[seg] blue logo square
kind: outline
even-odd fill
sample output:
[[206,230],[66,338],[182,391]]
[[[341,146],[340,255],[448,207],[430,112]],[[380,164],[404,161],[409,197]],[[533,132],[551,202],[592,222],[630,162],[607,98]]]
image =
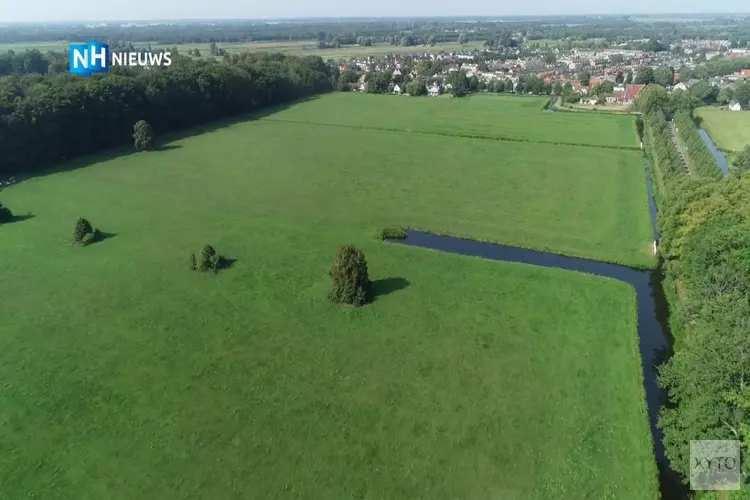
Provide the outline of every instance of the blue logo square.
[[69,47],[69,69],[71,73],[84,76],[89,76],[94,73],[109,72],[110,53],[108,44],[90,41],[86,44],[71,44]]

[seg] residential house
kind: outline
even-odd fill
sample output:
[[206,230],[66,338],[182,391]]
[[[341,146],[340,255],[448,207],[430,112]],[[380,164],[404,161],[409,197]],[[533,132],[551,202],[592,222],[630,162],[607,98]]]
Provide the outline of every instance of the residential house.
[[629,105],[633,104],[640,93],[644,89],[646,85],[642,84],[628,84],[622,97],[622,104]]
[[731,101],[728,107],[729,110],[734,111],[740,111],[743,109],[742,108],[739,102],[735,101]]
[[428,96],[431,97],[438,97],[441,93],[441,89],[439,85],[437,84],[433,84],[432,86],[428,87],[427,92],[428,90]]
[[402,89],[400,85],[396,84],[393,89],[393,93],[398,95],[402,94]]
[[688,89],[687,85],[684,83],[680,82],[673,87],[673,90],[677,91],[678,90],[682,90],[687,91]]

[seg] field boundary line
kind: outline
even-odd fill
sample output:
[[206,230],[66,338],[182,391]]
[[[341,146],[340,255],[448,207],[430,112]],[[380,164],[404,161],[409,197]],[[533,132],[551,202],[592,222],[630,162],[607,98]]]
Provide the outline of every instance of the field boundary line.
[[535,144],[543,144],[567,146],[597,148],[604,149],[630,151],[640,151],[640,147],[632,146],[596,145],[587,143],[565,142],[537,140],[532,140],[500,136],[438,132],[423,131],[411,129],[402,129],[383,127],[367,126],[347,125],[284,119],[264,117],[259,120],[264,121],[321,126],[336,128],[343,128],[355,130],[365,130],[389,132],[404,133],[412,133],[416,134],[469,139],[478,139],[482,140],[511,142]]

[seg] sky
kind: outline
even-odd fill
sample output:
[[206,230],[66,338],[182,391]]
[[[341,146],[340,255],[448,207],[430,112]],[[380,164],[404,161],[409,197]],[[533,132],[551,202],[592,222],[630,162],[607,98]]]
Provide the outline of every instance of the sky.
[[129,0],[117,2],[110,0],[0,0],[0,23],[84,20],[144,20],[167,19],[260,19],[314,17],[381,17],[492,16],[578,14],[605,14],[750,12],[750,0],[630,0],[626,2],[604,2],[600,0],[526,0],[518,2],[501,2],[497,0],[474,0],[468,3],[451,0],[425,0],[417,2],[398,0],[353,1],[349,0],[223,0],[216,2],[204,0]]

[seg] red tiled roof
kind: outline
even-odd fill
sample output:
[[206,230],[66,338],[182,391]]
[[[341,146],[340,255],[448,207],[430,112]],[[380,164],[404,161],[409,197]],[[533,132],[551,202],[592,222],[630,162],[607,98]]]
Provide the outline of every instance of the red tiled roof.
[[743,69],[738,72],[738,76],[746,78],[750,77],[750,69]]
[[643,84],[627,84],[625,91],[625,96],[626,100],[634,100],[643,89],[646,86]]

